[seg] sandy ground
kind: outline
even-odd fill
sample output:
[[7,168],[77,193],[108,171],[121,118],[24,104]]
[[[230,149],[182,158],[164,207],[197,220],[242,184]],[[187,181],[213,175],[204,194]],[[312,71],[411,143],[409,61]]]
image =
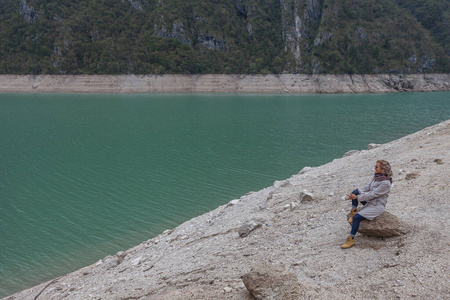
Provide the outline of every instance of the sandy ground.
[[[256,192],[251,192],[227,204],[196,218],[128,250],[106,257],[95,264],[13,295],[5,299],[249,299],[253,299],[243,283],[242,276],[261,263],[280,266],[297,276],[302,299],[448,299],[450,294],[450,238],[449,234],[450,188],[450,120],[370,150],[357,151],[351,155],[342,157],[322,166],[304,170],[283,181],[276,181],[272,186]],[[399,217],[409,228],[409,232],[402,236],[387,238],[368,237],[357,233],[355,247],[345,250],[340,249],[351,229],[345,218],[351,204],[342,198],[354,188],[367,184],[373,175],[373,168],[377,159],[389,160],[394,170],[394,183],[386,210]],[[243,224],[252,219],[261,222],[263,226],[254,230],[246,237],[239,237],[238,230]],[[305,190],[313,194],[313,201],[300,201],[299,195]]]
[[16,92],[21,93],[371,93],[411,91],[415,92],[430,91],[450,91],[450,74],[415,74],[405,75],[391,74],[369,75],[315,75],[293,74],[267,75],[240,75],[207,74],[203,75],[41,75],[37,76],[31,75],[0,75],[0,93]]

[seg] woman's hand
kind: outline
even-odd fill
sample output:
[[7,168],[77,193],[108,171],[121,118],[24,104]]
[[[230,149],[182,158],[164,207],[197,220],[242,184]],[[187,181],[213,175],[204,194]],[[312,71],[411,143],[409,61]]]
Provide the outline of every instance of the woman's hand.
[[351,192],[348,196],[347,194],[347,200],[351,200],[359,198],[358,197],[358,196],[352,193]]

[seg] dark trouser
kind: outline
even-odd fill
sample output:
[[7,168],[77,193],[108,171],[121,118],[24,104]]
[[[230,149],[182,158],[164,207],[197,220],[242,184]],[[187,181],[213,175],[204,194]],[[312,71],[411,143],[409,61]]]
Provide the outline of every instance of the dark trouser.
[[351,231],[350,236],[355,237],[356,234],[359,228],[360,223],[361,221],[367,219],[359,214],[356,214],[353,218],[352,227]]
[[[359,203],[358,199],[353,199],[352,202],[352,206],[353,208],[357,208],[358,207],[358,203]],[[355,195],[359,195],[359,192],[356,188],[352,193]],[[366,201],[362,201],[361,204],[365,205],[367,203]]]

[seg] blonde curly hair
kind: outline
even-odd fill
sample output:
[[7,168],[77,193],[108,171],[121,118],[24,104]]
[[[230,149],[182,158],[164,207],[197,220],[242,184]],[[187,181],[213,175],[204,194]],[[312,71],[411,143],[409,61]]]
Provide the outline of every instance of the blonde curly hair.
[[378,160],[377,163],[379,163],[382,170],[382,174],[386,176],[392,177],[393,173],[390,165],[388,161],[382,160]]

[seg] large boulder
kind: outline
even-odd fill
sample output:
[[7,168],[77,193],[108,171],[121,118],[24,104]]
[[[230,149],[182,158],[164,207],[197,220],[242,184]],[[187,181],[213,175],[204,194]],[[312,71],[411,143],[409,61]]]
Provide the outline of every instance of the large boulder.
[[300,294],[299,289],[299,283],[296,275],[289,272],[280,265],[273,265],[269,266],[265,265],[259,265],[243,276],[243,280],[244,284],[250,293],[257,299],[277,299],[290,300],[299,299]]
[[[372,220],[365,220],[361,221],[358,232],[364,235],[376,237],[390,237],[403,235],[409,231],[408,227],[396,216],[386,211],[379,216]],[[349,218],[350,214],[346,217]]]

